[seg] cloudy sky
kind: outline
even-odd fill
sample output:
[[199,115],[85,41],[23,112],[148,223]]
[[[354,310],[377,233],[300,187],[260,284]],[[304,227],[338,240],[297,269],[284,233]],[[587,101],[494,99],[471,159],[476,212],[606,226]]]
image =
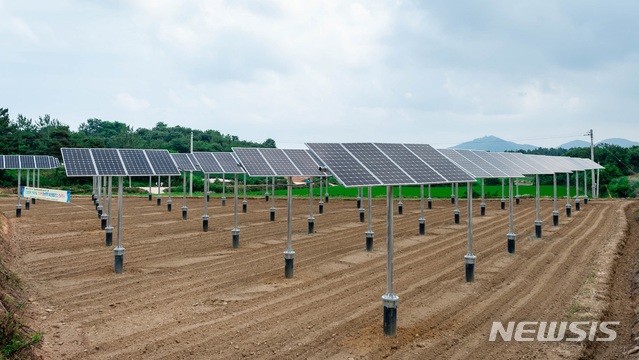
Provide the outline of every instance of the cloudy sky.
[[75,129],[89,118],[124,122],[136,128],[152,128],[157,122],[200,129],[211,129],[259,142],[272,137],[280,147],[298,147],[304,142],[349,142],[370,141],[427,143],[443,148],[486,135],[543,146],[555,146],[576,139],[589,140],[582,135],[593,128],[596,141],[618,136],[639,142],[639,2],[635,0],[609,2],[580,0],[570,1],[329,1],[91,0],[0,0],[0,107],[8,108],[13,119],[19,114],[35,119],[46,113]]

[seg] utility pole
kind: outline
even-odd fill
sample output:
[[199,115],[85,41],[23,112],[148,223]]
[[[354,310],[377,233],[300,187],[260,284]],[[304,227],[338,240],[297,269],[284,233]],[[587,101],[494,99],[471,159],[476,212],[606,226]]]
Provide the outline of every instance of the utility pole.
[[[190,174],[190,179],[189,196],[193,197],[193,172],[191,169]],[[190,144],[190,152],[192,155],[193,151],[193,131],[191,131]],[[206,197],[206,194],[205,195]]]
[[[595,179],[594,169],[591,169],[591,195],[592,197],[596,197],[596,189],[598,189],[598,183]],[[590,130],[586,135],[586,136],[590,135],[591,145],[590,144],[591,151],[591,161],[595,162],[594,157],[594,138],[593,131],[591,128]]]

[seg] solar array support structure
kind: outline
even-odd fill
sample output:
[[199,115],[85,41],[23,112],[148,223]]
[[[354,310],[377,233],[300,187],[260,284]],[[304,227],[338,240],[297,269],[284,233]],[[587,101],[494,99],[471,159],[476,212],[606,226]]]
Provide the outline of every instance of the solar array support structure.
[[[386,186],[386,214],[387,260],[386,293],[382,295],[383,319],[383,332],[385,336],[396,336],[397,314],[399,298],[394,289],[394,274],[393,187],[403,185],[416,185],[434,183],[449,183],[466,182],[470,185],[475,179],[469,174],[429,145],[415,144],[350,143],[349,143],[306,143],[307,147],[312,151],[340,183],[347,187],[369,186],[369,196],[371,186]],[[474,279],[474,267],[475,257],[472,253],[472,231],[468,231],[469,252],[464,256],[468,279]],[[472,221],[472,212],[469,212],[469,225]],[[468,272],[473,272],[471,277]]]
[[[122,245],[123,181],[122,176],[140,176],[179,175],[179,170],[167,150],[114,149],[65,148],[62,147],[61,151],[65,165],[65,170],[68,177],[100,177],[105,176],[109,177],[118,176],[118,216],[117,245],[114,249],[114,273],[122,273],[124,268],[124,255],[125,249]],[[110,241],[109,234],[113,231],[107,226],[106,232],[108,245]]]
[[[59,166],[58,160],[50,156],[42,155],[0,155],[0,169],[18,170],[17,183],[17,192],[16,217],[18,218],[22,216],[22,206],[21,202],[22,188],[21,182],[23,169],[33,170],[34,177],[36,170],[45,169],[53,169]],[[25,200],[25,209],[29,210],[27,206],[28,197]],[[29,174],[27,171],[27,186],[28,188]],[[35,186],[35,177],[33,178],[33,186]],[[39,185],[39,178],[38,180],[38,187]]]
[[[320,165],[308,150],[296,149],[254,148],[233,148],[233,152],[245,171],[250,176],[279,176],[287,178],[287,241],[286,248],[284,252],[284,268],[285,278],[294,278],[294,265],[295,251],[293,250],[292,235],[292,198],[293,176],[307,176],[311,177],[315,176],[319,177],[324,174],[320,171]],[[309,213],[309,230],[312,226],[314,232],[314,218],[311,210]]]
[[187,184],[187,172],[192,172],[198,170],[198,164],[197,162],[191,153],[186,154],[184,153],[172,153],[171,156],[176,164],[179,170],[183,172],[183,206],[181,207],[182,215],[182,220],[187,220],[188,216],[188,209],[186,201],[187,191],[186,182]]

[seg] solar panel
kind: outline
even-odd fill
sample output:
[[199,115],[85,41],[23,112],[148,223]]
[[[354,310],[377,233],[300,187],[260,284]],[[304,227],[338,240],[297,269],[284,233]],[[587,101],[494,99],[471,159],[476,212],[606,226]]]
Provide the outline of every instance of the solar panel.
[[34,156],[28,155],[20,155],[20,167],[23,169],[36,169]]
[[339,143],[307,143],[306,145],[330,170],[333,175],[342,183],[347,187],[358,186],[370,186],[383,185],[383,183],[378,179]]
[[179,170],[186,171],[194,171],[198,169],[195,166],[191,161],[188,155],[189,154],[172,153],[170,154],[177,166]]
[[265,148],[263,149],[257,149],[261,154],[266,161],[274,171],[276,176],[299,176],[303,175],[300,171],[283,152],[282,149]]
[[325,174],[319,170],[320,165],[308,150],[302,149],[283,149],[283,151],[290,160],[304,176],[324,176]]
[[243,167],[250,176],[273,176],[277,174],[273,168],[271,168],[262,155],[256,148],[233,148],[233,152],[235,153]]
[[48,169],[52,168],[49,156],[44,156],[40,155],[34,157],[37,170],[38,169]]
[[68,177],[79,176],[97,176],[98,174],[91,155],[90,149],[84,148],[62,148],[61,151],[66,173]]
[[480,166],[471,161],[465,157],[460,153],[453,149],[438,149],[439,153],[440,152],[457,164],[459,166],[463,168],[472,175],[476,178],[488,178],[493,177],[489,173]]
[[137,149],[118,149],[118,152],[128,175],[133,176],[145,176],[152,175],[155,173],[151,167],[143,150]]
[[463,182],[476,181],[473,177],[436,150],[432,146],[425,144],[405,144],[406,147],[441,174],[448,182]]
[[492,152],[491,155],[495,157],[506,165],[522,174],[527,175],[533,175],[543,173],[529,160],[523,160],[516,158],[510,153]]
[[552,174],[557,172],[553,166],[543,157],[535,155],[528,155],[517,153],[511,153],[511,157],[520,159],[528,164],[532,165],[532,166],[537,168],[539,174]]
[[181,175],[176,165],[173,161],[168,151],[169,150],[144,150],[145,153],[155,173],[154,175]]
[[0,169],[5,169],[4,155],[3,155],[1,156],[0,157]]
[[220,165],[213,156],[211,152],[194,152],[193,155],[199,164],[202,172],[209,174],[214,173],[219,174],[223,173],[222,167]]
[[202,171],[201,165],[199,163],[195,157],[192,153],[188,153],[187,156],[196,169],[196,170],[193,171]]
[[342,146],[347,150],[365,167],[378,179],[385,185],[394,185],[415,184],[415,180],[409,176],[396,164],[392,161],[380,150],[374,145],[370,143],[343,143]]
[[20,159],[18,155],[6,155],[5,158],[5,167],[8,169],[20,169]]
[[58,158],[51,157],[51,159],[49,160],[53,161],[53,168],[58,168],[60,167],[60,163]]
[[464,150],[456,149],[456,151],[470,161],[479,166],[485,171],[490,174],[490,178],[499,178],[504,177],[507,175],[493,165],[479,156],[474,152],[470,150]]
[[123,176],[128,175],[124,167],[116,149],[91,149],[91,153],[93,156],[94,161],[98,174],[102,176]]
[[221,167],[224,173],[234,174],[235,173],[244,173],[244,169],[240,165],[237,160],[233,155],[233,153],[229,152],[213,152],[212,154],[213,156]]
[[525,177],[521,172],[514,169],[498,159],[490,153],[483,151],[471,151],[475,154],[491,164],[498,169],[505,175],[502,176],[508,178],[512,178]]

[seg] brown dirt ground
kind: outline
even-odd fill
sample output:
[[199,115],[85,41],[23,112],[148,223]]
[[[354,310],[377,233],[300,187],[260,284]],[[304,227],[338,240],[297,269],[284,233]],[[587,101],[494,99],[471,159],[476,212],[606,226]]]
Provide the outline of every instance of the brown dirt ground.
[[45,332],[41,352],[44,359],[222,359],[245,358],[373,359],[512,358],[575,358],[581,356],[584,344],[565,342],[488,342],[492,321],[559,321],[569,317],[574,298],[592,270],[600,248],[612,241],[610,236],[620,225],[616,212],[632,201],[592,201],[567,219],[560,201],[560,227],[552,228],[552,201],[542,201],[543,239],[534,239],[534,200],[525,200],[514,210],[518,252],[513,257],[506,253],[507,210],[499,210],[499,201],[488,201],[487,215],[480,218],[478,202],[474,202],[473,235],[477,259],[475,283],[465,283],[463,257],[466,252],[466,202],[460,204],[462,225],[453,224],[453,209],[449,201],[434,201],[434,209],[426,211],[427,236],[418,236],[419,201],[404,201],[404,215],[395,215],[395,285],[399,300],[397,338],[383,337],[381,296],[386,287],[385,224],[385,201],[374,201],[375,250],[365,253],[365,223],[360,223],[354,200],[331,199],[320,216],[315,206],[316,234],[307,234],[308,200],[294,200],[293,245],[295,252],[295,279],[285,279],[283,254],[286,240],[285,200],[277,199],[277,221],[269,222],[269,204],[262,199],[249,199],[247,214],[239,214],[241,248],[231,249],[233,218],[232,198],[224,208],[217,197],[209,202],[210,229],[202,233],[202,199],[188,199],[189,220],[181,221],[182,198],[174,198],[173,213],[166,212],[165,196],[161,208],[141,197],[124,198],[123,244],[126,249],[123,275],[113,272],[113,250],[104,246],[105,238],[90,197],[74,197],[71,204],[40,201],[15,219],[15,197],[0,198],[0,209],[10,220],[14,229],[12,238],[22,262],[18,270],[26,283],[35,328]]

